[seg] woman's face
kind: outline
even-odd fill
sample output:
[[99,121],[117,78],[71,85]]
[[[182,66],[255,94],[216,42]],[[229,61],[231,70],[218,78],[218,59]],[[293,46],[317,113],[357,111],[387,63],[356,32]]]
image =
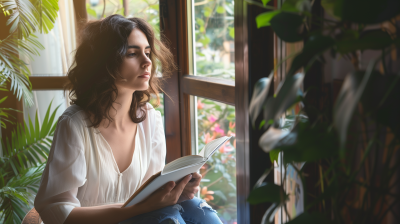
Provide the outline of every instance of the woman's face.
[[123,58],[122,63],[120,69],[120,73],[121,77],[116,77],[115,85],[119,88],[127,89],[136,91],[137,90],[147,90],[149,86],[149,80],[151,75],[151,71],[152,63],[149,57],[151,50],[150,46],[146,37],[144,33],[140,29],[134,28],[131,32],[128,38],[128,48],[126,54]]

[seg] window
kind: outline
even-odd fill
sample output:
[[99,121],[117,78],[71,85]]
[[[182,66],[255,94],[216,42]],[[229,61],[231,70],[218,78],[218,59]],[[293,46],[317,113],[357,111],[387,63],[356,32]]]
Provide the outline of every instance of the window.
[[[207,1],[193,0],[176,1],[160,0],[160,29],[168,40],[180,70],[167,81],[165,92],[173,99],[165,98],[165,110],[167,149],[167,160],[170,161],[184,155],[197,153],[201,146],[208,137],[213,135],[211,130],[208,135],[204,128],[212,128],[226,135],[230,131],[237,136],[226,146],[226,153],[221,152],[213,157],[216,161],[210,161],[201,172],[206,172],[207,168],[211,168],[205,176],[201,186],[209,186],[201,192],[203,197],[208,197],[212,206],[214,202],[216,208],[221,205],[219,214],[224,223],[249,223],[248,205],[246,201],[248,189],[248,136],[248,118],[247,107],[248,103],[246,57],[245,58],[246,38],[245,21],[243,17],[243,1],[218,0]],[[211,127],[204,127],[205,122],[215,119],[211,115],[221,117],[221,119]],[[221,178],[221,172],[213,168],[215,165],[222,169],[232,170],[229,180],[228,174]],[[226,159],[229,155],[231,164],[216,163],[217,159]],[[222,115],[223,111],[217,111],[218,106],[222,109],[228,108],[230,116]]]

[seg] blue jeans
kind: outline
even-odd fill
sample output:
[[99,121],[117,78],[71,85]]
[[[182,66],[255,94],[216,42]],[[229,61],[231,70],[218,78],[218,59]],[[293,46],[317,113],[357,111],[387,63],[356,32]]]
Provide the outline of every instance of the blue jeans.
[[180,203],[147,213],[136,216],[121,222],[121,224],[186,224],[220,224],[222,223],[214,210],[203,200],[196,197],[195,198]]

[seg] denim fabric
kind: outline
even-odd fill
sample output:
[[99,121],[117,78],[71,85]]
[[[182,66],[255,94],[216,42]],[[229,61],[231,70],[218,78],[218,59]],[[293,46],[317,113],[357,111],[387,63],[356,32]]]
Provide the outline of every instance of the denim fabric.
[[122,222],[119,224],[222,224],[222,223],[214,210],[203,200],[196,197],[194,198],[180,203],[147,213],[136,216]]

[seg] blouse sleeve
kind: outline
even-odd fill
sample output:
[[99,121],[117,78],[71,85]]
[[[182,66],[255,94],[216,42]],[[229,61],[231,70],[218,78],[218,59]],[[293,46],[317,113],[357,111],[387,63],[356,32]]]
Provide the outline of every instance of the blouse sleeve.
[[60,117],[54,134],[53,141],[46,166],[42,176],[39,189],[34,202],[35,208],[41,217],[44,223],[49,223],[62,224],[68,216],[72,209],[81,206],[77,197],[78,187],[82,186],[86,180],[86,163],[84,155],[84,141],[83,130],[78,128],[76,123],[69,117]]
[[156,109],[151,109],[154,113],[153,120],[151,123],[152,128],[151,137],[151,155],[148,169],[145,175],[144,180],[145,181],[153,175],[163,169],[165,165],[166,151],[166,144],[165,139],[164,128],[162,119],[161,114],[160,112],[155,110]]

